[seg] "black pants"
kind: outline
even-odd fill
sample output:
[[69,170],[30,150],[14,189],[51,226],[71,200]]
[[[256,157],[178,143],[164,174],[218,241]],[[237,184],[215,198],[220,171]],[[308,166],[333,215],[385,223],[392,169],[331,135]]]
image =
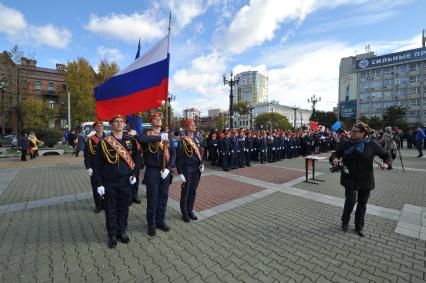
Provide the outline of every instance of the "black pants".
[[180,205],[181,212],[183,216],[187,216],[193,213],[193,209],[196,197],[196,193],[197,189],[200,179],[201,174],[198,165],[194,166],[190,166],[184,167],[183,172],[186,182],[182,184],[181,192]]
[[26,158],[27,154],[27,150],[22,149],[21,152],[21,161],[27,161],[27,156]]
[[364,219],[366,211],[366,207],[370,194],[370,190],[354,190],[350,188],[345,187],[345,201],[343,213],[341,219],[342,223],[347,224],[349,223],[351,214],[356,202],[357,202],[357,206],[355,214],[355,227],[358,229],[363,229],[364,225]]
[[160,173],[160,168],[153,167],[147,166],[146,169],[143,182],[146,186],[147,206],[147,219],[149,227],[153,227],[158,226],[164,224],[165,220],[165,215],[167,206],[168,196],[170,181],[171,176],[169,175],[166,179],[162,179]]
[[129,201],[131,197],[131,186],[129,182],[129,178],[127,177],[119,182],[110,183],[108,182],[104,182],[105,192],[105,204],[106,226],[109,237],[120,235],[125,232],[127,228],[129,209]]
[[132,200],[134,200],[138,199],[138,195],[139,183],[139,172],[136,177],[136,183],[134,185],[130,185],[132,186]]
[[96,208],[102,208],[102,201],[101,197],[97,192],[97,186],[94,175],[93,174],[90,178],[91,182],[93,196]]
[[418,141],[416,144],[417,149],[419,153],[418,156],[423,156],[422,149],[423,145],[423,141]]

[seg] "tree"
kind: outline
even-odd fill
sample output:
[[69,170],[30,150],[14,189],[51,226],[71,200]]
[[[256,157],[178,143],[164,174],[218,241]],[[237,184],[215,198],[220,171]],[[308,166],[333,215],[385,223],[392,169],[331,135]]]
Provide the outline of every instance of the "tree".
[[82,58],[79,58],[75,61],[68,62],[65,71],[65,77],[66,83],[71,94],[71,109],[72,121],[74,122],[74,126],[79,126],[80,123],[86,121],[93,121],[95,118],[95,99],[93,94],[93,90],[95,86],[96,78],[95,72],[86,59]]
[[119,71],[119,69],[118,65],[114,62],[109,63],[107,60],[102,60],[99,65],[98,67],[98,71],[96,75],[96,84],[99,85],[101,84],[114,75]]
[[240,115],[245,115],[249,114],[249,107],[248,103],[243,101],[244,102],[239,102],[233,105],[233,110]]
[[407,124],[404,119],[405,113],[405,108],[404,108],[400,106],[391,106],[387,108],[383,118],[384,125],[387,126],[403,128],[407,128]]
[[278,113],[268,112],[269,113],[264,113],[257,116],[255,120],[255,125],[256,129],[264,129],[268,130],[283,129],[291,129],[292,127],[287,118],[283,115]]
[[12,61],[16,64],[19,64],[21,60],[22,57],[26,57],[25,56],[24,52],[20,49],[18,45],[15,45],[11,48],[12,49],[7,52]]
[[215,117],[216,123],[216,128],[219,130],[217,131],[222,131],[225,127],[225,116],[223,115],[219,115]]
[[49,120],[57,118],[57,114],[55,110],[50,108],[47,101],[46,101],[30,96],[25,99],[22,103],[23,120],[25,128],[36,130],[47,129]]
[[[338,120],[337,115],[335,112],[329,111],[328,112],[324,111],[316,111],[315,114],[315,121],[319,123],[319,124],[329,128]],[[313,121],[313,114],[311,114],[310,120]]]
[[369,127],[376,130],[383,129],[384,125],[382,120],[379,118],[375,116],[371,117],[373,118],[368,119],[367,125],[368,123]]

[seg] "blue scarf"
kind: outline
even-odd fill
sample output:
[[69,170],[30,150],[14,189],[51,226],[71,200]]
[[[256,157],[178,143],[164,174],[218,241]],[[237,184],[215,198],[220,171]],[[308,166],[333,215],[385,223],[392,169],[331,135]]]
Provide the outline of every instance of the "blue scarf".
[[352,146],[345,150],[344,155],[346,155],[350,154],[355,151],[355,152],[359,154],[363,154],[364,152],[364,145],[370,143],[370,139],[362,139],[360,140],[349,140],[349,142]]

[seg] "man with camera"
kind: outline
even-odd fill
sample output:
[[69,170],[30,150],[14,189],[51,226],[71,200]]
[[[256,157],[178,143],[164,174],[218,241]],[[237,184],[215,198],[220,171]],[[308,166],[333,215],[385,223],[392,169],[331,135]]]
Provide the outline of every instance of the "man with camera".
[[370,191],[374,189],[375,185],[373,167],[374,156],[378,155],[383,160],[377,164],[383,170],[388,170],[392,168],[392,158],[389,152],[385,151],[379,144],[369,138],[370,128],[365,123],[359,122],[354,124],[350,132],[350,139],[342,143],[329,159],[333,166],[341,169],[341,185],[345,187],[345,201],[343,213],[341,219],[342,222],[341,227],[344,232],[347,232],[352,211],[356,202],[358,203],[355,215],[355,231],[360,237],[364,237],[364,233],[363,229],[367,203],[370,195]]

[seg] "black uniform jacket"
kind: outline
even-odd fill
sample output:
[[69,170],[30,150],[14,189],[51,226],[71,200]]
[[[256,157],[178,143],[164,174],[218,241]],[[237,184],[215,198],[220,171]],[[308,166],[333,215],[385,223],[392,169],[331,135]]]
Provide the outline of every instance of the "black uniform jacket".
[[335,158],[342,158],[343,164],[348,168],[349,174],[345,174],[342,169],[341,178],[341,185],[355,190],[373,190],[375,186],[373,167],[373,162],[374,156],[378,155],[389,167],[388,169],[392,169],[392,159],[390,154],[374,141],[370,140],[370,142],[365,144],[364,153],[360,153],[355,150],[350,153],[345,155],[345,151],[353,146],[349,141],[342,143],[336,151],[330,156],[330,163]]

